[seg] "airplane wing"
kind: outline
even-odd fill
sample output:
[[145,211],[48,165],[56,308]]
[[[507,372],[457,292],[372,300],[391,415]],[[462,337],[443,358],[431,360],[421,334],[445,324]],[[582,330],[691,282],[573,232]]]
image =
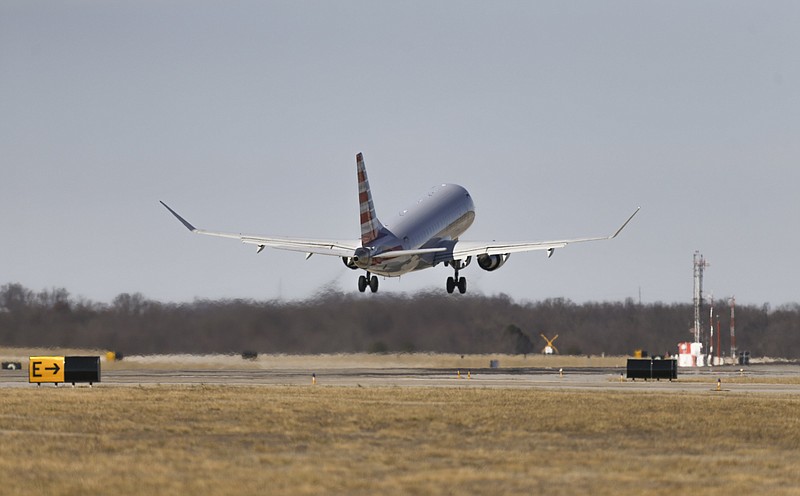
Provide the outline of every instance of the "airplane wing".
[[497,255],[540,250],[548,250],[548,257],[552,255],[555,249],[565,247],[569,244],[615,239],[639,211],[641,207],[638,207],[624,223],[612,234],[608,236],[580,238],[550,241],[525,242],[469,241],[458,241],[453,248],[452,252],[443,253],[436,256],[436,261],[463,260],[470,256],[487,255]]
[[266,247],[291,251],[303,252],[307,254],[317,254],[344,257],[349,257],[353,255],[355,249],[361,246],[360,239],[346,240],[320,240],[293,238],[257,236],[211,231],[196,228],[162,201],[160,203],[188,229],[193,233],[226,238],[237,239],[246,244],[258,245],[258,253]]

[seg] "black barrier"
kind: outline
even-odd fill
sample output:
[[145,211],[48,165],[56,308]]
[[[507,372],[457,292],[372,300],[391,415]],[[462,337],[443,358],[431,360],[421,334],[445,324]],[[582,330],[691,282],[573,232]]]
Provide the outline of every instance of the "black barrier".
[[666,379],[670,380],[677,379],[677,360],[673,359],[662,360],[652,359],[629,359],[627,361],[627,377],[630,379],[658,379]]
[[100,356],[66,356],[64,364],[64,383],[91,383],[100,382]]
[[741,365],[749,365],[750,363],[750,351],[743,351],[738,353],[738,364]]

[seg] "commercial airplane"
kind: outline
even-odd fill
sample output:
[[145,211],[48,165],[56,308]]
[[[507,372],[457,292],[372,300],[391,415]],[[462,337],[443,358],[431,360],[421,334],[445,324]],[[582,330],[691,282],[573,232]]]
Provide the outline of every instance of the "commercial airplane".
[[467,279],[458,272],[468,266],[474,257],[479,267],[487,271],[493,271],[503,266],[512,253],[540,250],[546,250],[548,258],[558,249],[573,243],[614,239],[638,213],[638,207],[619,229],[609,236],[531,242],[461,241],[460,236],[474,223],[475,209],[471,196],[464,187],[454,184],[443,184],[434,187],[413,205],[402,211],[392,224],[384,225],[376,214],[362,154],[358,153],[356,157],[360,212],[361,238],[345,240],[319,240],[279,237],[257,236],[211,231],[196,228],[162,201],[162,205],[193,233],[219,237],[237,239],[246,244],[256,245],[258,254],[266,247],[306,253],[306,259],[315,254],[340,257],[349,269],[366,271],[358,279],[358,290],[363,293],[368,286],[374,294],[378,289],[378,275],[393,277],[442,264],[453,269],[454,275],[446,279],[447,293],[453,293],[456,287],[462,295],[467,289]]

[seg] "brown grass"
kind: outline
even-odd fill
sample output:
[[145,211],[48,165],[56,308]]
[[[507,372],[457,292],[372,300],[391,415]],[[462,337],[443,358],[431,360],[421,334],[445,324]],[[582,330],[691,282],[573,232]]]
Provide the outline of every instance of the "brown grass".
[[712,493],[797,494],[800,483],[800,398],[783,396],[545,391],[533,389],[286,387],[159,386],[145,387],[101,387],[92,388],[3,388],[0,406],[0,438],[4,454],[0,466],[3,493],[12,494],[323,494],[627,494],[643,491],[651,494]]

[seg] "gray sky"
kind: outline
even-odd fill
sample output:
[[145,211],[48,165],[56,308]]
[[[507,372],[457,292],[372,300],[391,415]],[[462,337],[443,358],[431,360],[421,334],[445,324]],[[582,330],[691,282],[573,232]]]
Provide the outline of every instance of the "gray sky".
[[[56,286],[93,300],[109,301],[120,292],[141,292],[153,299],[188,302],[194,298],[303,298],[330,284],[355,293],[357,275],[335,258],[255,249],[232,241],[191,235],[157,203],[163,199],[199,227],[254,234],[344,238],[359,237],[355,153],[364,152],[378,215],[388,221],[433,184],[455,181],[471,190],[478,217],[463,239],[543,240],[611,233],[640,204],[643,210],[616,241],[567,246],[548,260],[542,252],[514,255],[504,267],[490,274],[474,265],[465,270],[470,292],[505,293],[520,301],[562,296],[577,301],[636,299],[670,302],[692,301],[692,253],[699,249],[709,260],[705,289],[749,304],[799,302],[800,204],[800,2],[653,2],[334,2],[86,1],[40,2],[6,0],[0,4],[0,284],[16,281],[36,290]],[[443,289],[451,269],[437,268],[381,281],[381,293]]]

